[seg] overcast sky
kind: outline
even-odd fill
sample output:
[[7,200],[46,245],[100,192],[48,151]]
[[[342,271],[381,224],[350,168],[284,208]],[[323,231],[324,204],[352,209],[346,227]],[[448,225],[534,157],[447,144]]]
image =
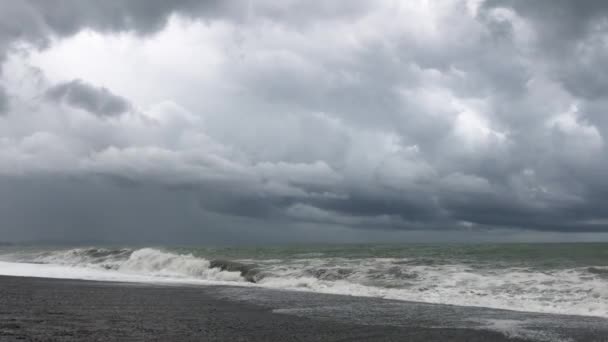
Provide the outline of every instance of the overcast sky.
[[598,0],[436,0],[347,0],[341,1],[277,0],[128,0],[0,0],[0,240],[41,240],[192,243],[349,242],[380,241],[590,241],[608,238],[608,1]]

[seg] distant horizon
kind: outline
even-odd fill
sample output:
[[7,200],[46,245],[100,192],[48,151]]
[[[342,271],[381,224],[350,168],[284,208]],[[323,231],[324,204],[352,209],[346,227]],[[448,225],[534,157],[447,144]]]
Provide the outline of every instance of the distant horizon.
[[573,241],[567,238],[567,235],[577,235],[577,233],[564,233],[563,239],[529,240],[524,239],[514,240],[503,239],[487,240],[471,240],[467,241],[461,240],[456,241],[452,240],[447,240],[391,241],[387,240],[369,241],[353,241],[331,242],[324,241],[296,242],[251,242],[233,243],[229,242],[219,243],[191,242],[136,241],[117,241],[97,239],[85,240],[67,240],[55,239],[0,241],[0,247],[5,246],[41,246],[58,247],[62,246],[69,247],[117,247],[121,246],[140,247],[156,246],[161,247],[205,247],[214,248],[249,247],[253,248],[258,247],[323,246],[362,245],[459,245],[472,245],[515,244],[524,245],[528,244],[532,245],[537,244],[604,244],[608,243],[608,236],[604,236],[604,240],[598,239],[596,235],[590,236]]

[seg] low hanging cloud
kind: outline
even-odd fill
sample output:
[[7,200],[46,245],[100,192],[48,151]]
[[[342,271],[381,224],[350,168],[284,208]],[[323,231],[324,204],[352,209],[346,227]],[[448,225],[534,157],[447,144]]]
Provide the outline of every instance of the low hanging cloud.
[[130,109],[130,105],[127,100],[110,92],[109,90],[103,87],[95,87],[80,80],[73,80],[68,82],[58,84],[53,86],[46,91],[46,97],[51,100],[85,110],[91,113],[102,117],[106,116],[110,117],[119,115],[124,113]]
[[[306,229],[323,241],[318,227],[341,233],[351,228],[381,237],[396,231],[531,230],[546,232],[607,232],[608,162],[605,138],[608,133],[608,98],[605,68],[608,5],[601,1],[450,0],[426,3],[393,1],[277,2],[271,1],[68,1],[60,8],[47,1],[0,2],[0,57],[3,61],[0,101],[0,200],[8,201],[21,190],[18,205],[0,211],[13,226],[27,227],[27,234],[11,230],[14,237],[64,231],[79,238],[102,236],[104,231],[153,232],[158,239],[172,232],[171,219],[179,220],[183,235],[201,240],[211,228],[218,242],[235,236],[220,230],[243,233],[247,227],[225,228],[236,223],[251,227],[250,235],[267,236],[272,229],[306,236]],[[37,198],[28,181],[67,197],[78,212],[78,227],[69,227],[69,211]],[[36,211],[41,218],[24,222],[21,215]]]

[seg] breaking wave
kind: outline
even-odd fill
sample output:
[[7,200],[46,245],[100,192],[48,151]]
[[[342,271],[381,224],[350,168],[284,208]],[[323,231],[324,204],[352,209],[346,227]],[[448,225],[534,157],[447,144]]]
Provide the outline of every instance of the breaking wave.
[[526,267],[475,267],[463,264],[446,264],[402,258],[342,258],[304,255],[300,258],[284,259],[236,260],[208,259],[188,254],[180,254],[155,248],[127,249],[81,248],[68,250],[40,252],[0,258],[11,263],[0,263],[0,274],[129,281],[218,283],[240,285],[252,285],[278,289],[295,290],[446,304],[486,307],[524,311],[608,317],[608,268],[604,266],[592,266],[557,269],[538,269]]
[[138,250],[126,249],[80,248],[63,251],[47,252],[32,258],[33,263],[48,264],[116,271],[121,273],[156,277],[160,279],[167,278],[188,279],[237,282],[246,281],[246,278],[242,276],[241,271],[236,265],[226,266],[220,262],[199,258],[189,254],[181,255],[150,248],[136,249]]

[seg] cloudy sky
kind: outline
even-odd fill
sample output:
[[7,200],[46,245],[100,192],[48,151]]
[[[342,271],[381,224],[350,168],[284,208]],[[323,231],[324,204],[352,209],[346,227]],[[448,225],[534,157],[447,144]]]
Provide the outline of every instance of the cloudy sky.
[[275,0],[105,0],[0,0],[0,240],[39,240],[198,243],[417,241],[535,241],[608,239],[608,45],[608,2],[601,0],[435,0],[347,0],[341,1]]

